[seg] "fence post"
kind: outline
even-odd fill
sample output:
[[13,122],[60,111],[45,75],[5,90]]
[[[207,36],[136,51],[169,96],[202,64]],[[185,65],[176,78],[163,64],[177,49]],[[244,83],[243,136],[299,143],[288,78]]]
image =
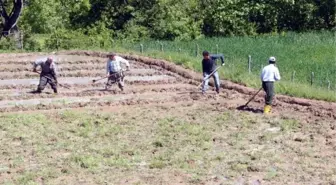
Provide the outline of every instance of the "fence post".
[[312,72],[311,75],[311,85],[313,85],[314,76],[314,72]]
[[219,54],[219,47],[217,43],[216,46],[216,53]]
[[250,54],[248,57],[248,70],[250,74],[251,72],[251,61],[252,63],[251,59],[252,61],[251,56]]
[[296,71],[293,71],[291,81],[294,82]]
[[57,36],[56,38],[56,46],[57,52],[59,49],[59,40]]
[[165,51],[163,49],[163,43],[160,43],[161,48],[161,52]]
[[140,44],[140,52],[143,53],[143,44]]
[[328,90],[330,90],[331,86],[330,80],[327,80],[328,86]]
[[200,45],[196,44],[196,53],[195,51],[196,57],[197,57],[199,53],[199,46]]
[[24,38],[23,32],[24,31],[20,31],[21,41],[21,49],[22,51],[24,47],[23,43],[24,45],[23,36]]

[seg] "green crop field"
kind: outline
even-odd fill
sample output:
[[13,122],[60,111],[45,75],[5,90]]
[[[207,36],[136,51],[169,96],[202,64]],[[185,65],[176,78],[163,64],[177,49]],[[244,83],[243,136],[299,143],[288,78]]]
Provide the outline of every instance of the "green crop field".
[[140,43],[143,45],[144,52],[154,50],[166,52],[181,52],[181,55],[196,56],[198,44],[198,60],[193,61],[200,67],[201,53],[204,50],[208,50],[213,53],[220,53],[224,54],[228,65],[226,68],[241,73],[248,73],[248,55],[251,55],[252,60],[251,67],[252,74],[259,74],[263,66],[267,65],[267,60],[269,56],[275,56],[278,61],[278,66],[281,72],[283,79],[288,81],[292,80],[293,73],[295,70],[294,81],[307,84],[311,84],[311,74],[314,73],[313,82],[316,86],[328,88],[328,79],[331,84],[331,88],[335,88],[335,80],[336,70],[335,66],[336,48],[334,34],[330,32],[306,33],[301,34],[295,33],[288,33],[280,35],[271,35],[254,37],[208,38],[188,42],[152,41],[145,41],[137,44],[125,43],[119,43],[122,47],[130,50],[141,51]]

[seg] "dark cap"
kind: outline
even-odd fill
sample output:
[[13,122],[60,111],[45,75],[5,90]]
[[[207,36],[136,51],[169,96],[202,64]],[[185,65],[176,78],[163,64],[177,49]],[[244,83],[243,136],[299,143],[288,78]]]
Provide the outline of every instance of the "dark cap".
[[116,56],[116,54],[112,52],[111,52],[106,55],[108,56]]
[[208,56],[209,54],[209,52],[205,50],[206,51],[203,51],[202,55],[204,56]]

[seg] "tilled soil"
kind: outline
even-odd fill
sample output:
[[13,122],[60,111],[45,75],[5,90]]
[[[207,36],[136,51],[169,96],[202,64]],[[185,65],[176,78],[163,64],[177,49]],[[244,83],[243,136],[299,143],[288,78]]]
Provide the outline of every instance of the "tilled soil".
[[[113,106],[133,104],[148,104],[166,102],[183,102],[197,104],[206,104],[215,101],[218,106],[223,106],[233,109],[245,104],[248,99],[257,91],[248,87],[223,80],[221,92],[219,95],[215,95],[212,88],[209,89],[207,95],[202,96],[199,89],[197,87],[201,81],[201,75],[178,66],[163,60],[159,60],[140,56],[119,54],[129,60],[131,65],[131,70],[126,73],[125,82],[126,84],[125,91],[121,92],[115,84],[110,90],[104,90],[104,85],[106,78],[93,84],[92,80],[104,76],[105,72],[106,58],[106,53],[102,52],[78,51],[65,51],[54,54],[58,65],[60,78],[58,82],[62,85],[67,85],[71,89],[67,89],[61,86],[57,95],[53,94],[49,86],[44,91],[42,94],[33,94],[31,91],[36,89],[39,80],[38,75],[31,72],[33,61],[42,56],[47,56],[42,53],[1,54],[0,65],[0,111],[4,112],[47,109],[57,109],[83,107],[109,106]],[[276,95],[275,104],[273,107],[273,114],[280,115],[288,114],[308,122],[311,120],[335,120],[336,104],[328,102],[304,99],[280,95]],[[250,111],[261,114],[264,103],[263,96],[265,95],[261,92],[248,106],[238,110],[245,111]]]

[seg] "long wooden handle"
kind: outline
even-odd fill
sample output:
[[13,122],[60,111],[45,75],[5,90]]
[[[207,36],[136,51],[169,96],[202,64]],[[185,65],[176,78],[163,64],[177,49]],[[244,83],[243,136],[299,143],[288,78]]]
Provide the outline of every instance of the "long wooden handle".
[[[60,86],[68,89],[70,89],[70,88],[64,85],[60,84],[57,85],[61,85]],[[50,80],[54,80],[50,78],[51,77],[45,76],[43,76]],[[36,73],[34,70],[35,73],[40,74],[42,73],[40,73],[36,71]]]
[[248,104],[248,102],[249,104],[251,100],[252,101],[255,97],[263,88],[262,87],[257,91],[258,92],[254,94],[252,98],[250,98],[250,100],[243,106],[247,106]]
[[204,79],[202,81],[197,87],[198,88],[202,85],[204,81],[211,77],[221,66],[218,66],[217,68]]

